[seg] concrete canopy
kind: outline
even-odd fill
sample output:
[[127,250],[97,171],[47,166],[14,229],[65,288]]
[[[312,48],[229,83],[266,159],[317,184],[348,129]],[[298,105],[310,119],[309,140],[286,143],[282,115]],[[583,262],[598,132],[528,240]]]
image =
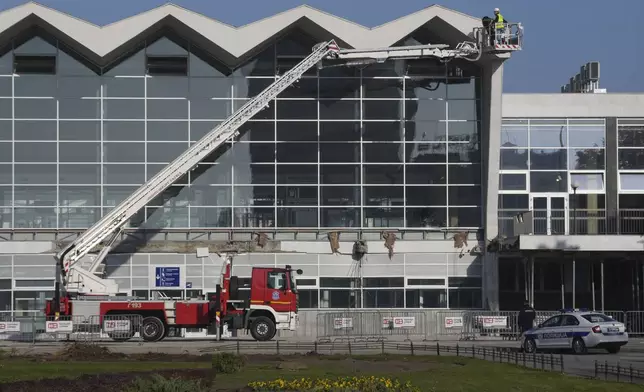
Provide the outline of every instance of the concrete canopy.
[[34,2],[28,3],[0,12],[0,47],[5,46],[10,40],[26,30],[35,26],[46,31],[67,44],[89,59],[99,64],[110,62],[131,49],[133,45],[164,28],[171,28],[209,52],[224,63],[232,66],[247,58],[273,39],[296,27],[321,40],[335,38],[342,46],[356,48],[384,47],[394,45],[420,28],[432,30],[438,36],[449,42],[430,42],[447,44],[453,46],[471,36],[473,29],[481,24],[479,19],[436,5],[424,9],[374,28],[369,28],[304,5],[240,27],[231,26],[173,4],[167,4],[105,26],[99,26]]

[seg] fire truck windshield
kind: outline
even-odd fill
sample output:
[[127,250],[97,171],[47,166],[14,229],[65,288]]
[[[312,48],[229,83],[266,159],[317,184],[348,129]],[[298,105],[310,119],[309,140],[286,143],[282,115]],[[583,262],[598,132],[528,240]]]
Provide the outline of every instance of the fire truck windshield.
[[297,289],[295,275],[294,277],[295,272],[294,270],[290,270],[288,275],[290,280],[290,284],[291,290],[293,293],[297,293]]

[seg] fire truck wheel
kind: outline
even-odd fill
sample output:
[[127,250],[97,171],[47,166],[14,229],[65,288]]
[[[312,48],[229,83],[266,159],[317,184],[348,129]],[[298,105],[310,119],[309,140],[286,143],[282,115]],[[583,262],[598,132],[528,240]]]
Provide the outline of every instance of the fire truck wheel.
[[156,317],[147,317],[143,319],[141,327],[141,335],[144,340],[150,342],[155,342],[161,340],[165,335],[165,327],[161,320]]
[[251,334],[254,339],[258,341],[267,341],[272,339],[275,335],[276,330],[275,325],[272,320],[265,316],[261,316],[254,319],[251,324]]

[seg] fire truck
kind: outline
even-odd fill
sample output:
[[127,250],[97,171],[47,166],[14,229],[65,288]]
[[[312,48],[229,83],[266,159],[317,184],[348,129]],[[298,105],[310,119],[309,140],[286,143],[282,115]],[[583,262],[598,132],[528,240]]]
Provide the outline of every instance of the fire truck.
[[47,302],[45,313],[56,320],[73,320],[77,316],[100,318],[95,324],[103,326],[103,318],[117,319],[135,316],[140,318],[140,325],[132,326],[131,333],[113,335],[115,340],[127,340],[137,331],[145,341],[158,341],[165,338],[171,328],[205,328],[225,326],[230,330],[248,330],[256,341],[272,340],[278,330],[294,330],[297,326],[298,316],[297,290],[291,267],[277,268],[253,268],[249,290],[239,290],[239,279],[232,274],[234,253],[219,255],[223,260],[221,278],[215,296],[201,301],[161,300],[143,300],[121,297],[117,283],[105,276],[105,259],[120,237],[124,226],[141,209],[228,141],[239,136],[239,129],[281,93],[299,80],[302,75],[312,67],[365,66],[390,60],[434,58],[445,62],[457,58],[477,62],[485,53],[493,56],[499,53],[520,50],[520,45],[501,49],[487,43],[483,27],[474,30],[474,42],[461,42],[453,50],[442,44],[389,47],[374,49],[341,49],[334,40],[315,45],[311,54],[280,77],[273,83],[194,144],[59,252],[56,256],[59,268],[54,298]]

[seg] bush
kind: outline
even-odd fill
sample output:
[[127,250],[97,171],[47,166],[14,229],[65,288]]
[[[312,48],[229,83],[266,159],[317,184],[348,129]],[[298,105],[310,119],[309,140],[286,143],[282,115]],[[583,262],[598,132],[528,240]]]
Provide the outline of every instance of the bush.
[[200,382],[195,380],[184,380],[176,378],[167,379],[159,375],[156,375],[150,378],[138,378],[124,391],[129,392],[197,392],[206,391],[206,388],[202,386]]
[[293,380],[289,380],[279,379],[271,381],[261,382],[252,382],[247,385],[254,391],[262,392],[267,391],[276,392],[280,391],[285,392],[297,391],[308,392],[343,392],[347,391],[358,392],[420,392],[420,389],[414,386],[409,382],[403,384],[399,381],[384,377],[372,377],[343,377],[335,379],[319,378],[321,379],[311,379],[305,378]]
[[220,373],[229,374],[238,372],[244,367],[246,362],[244,357],[237,355],[229,353],[218,353],[213,355],[212,362],[212,367],[215,373]]

